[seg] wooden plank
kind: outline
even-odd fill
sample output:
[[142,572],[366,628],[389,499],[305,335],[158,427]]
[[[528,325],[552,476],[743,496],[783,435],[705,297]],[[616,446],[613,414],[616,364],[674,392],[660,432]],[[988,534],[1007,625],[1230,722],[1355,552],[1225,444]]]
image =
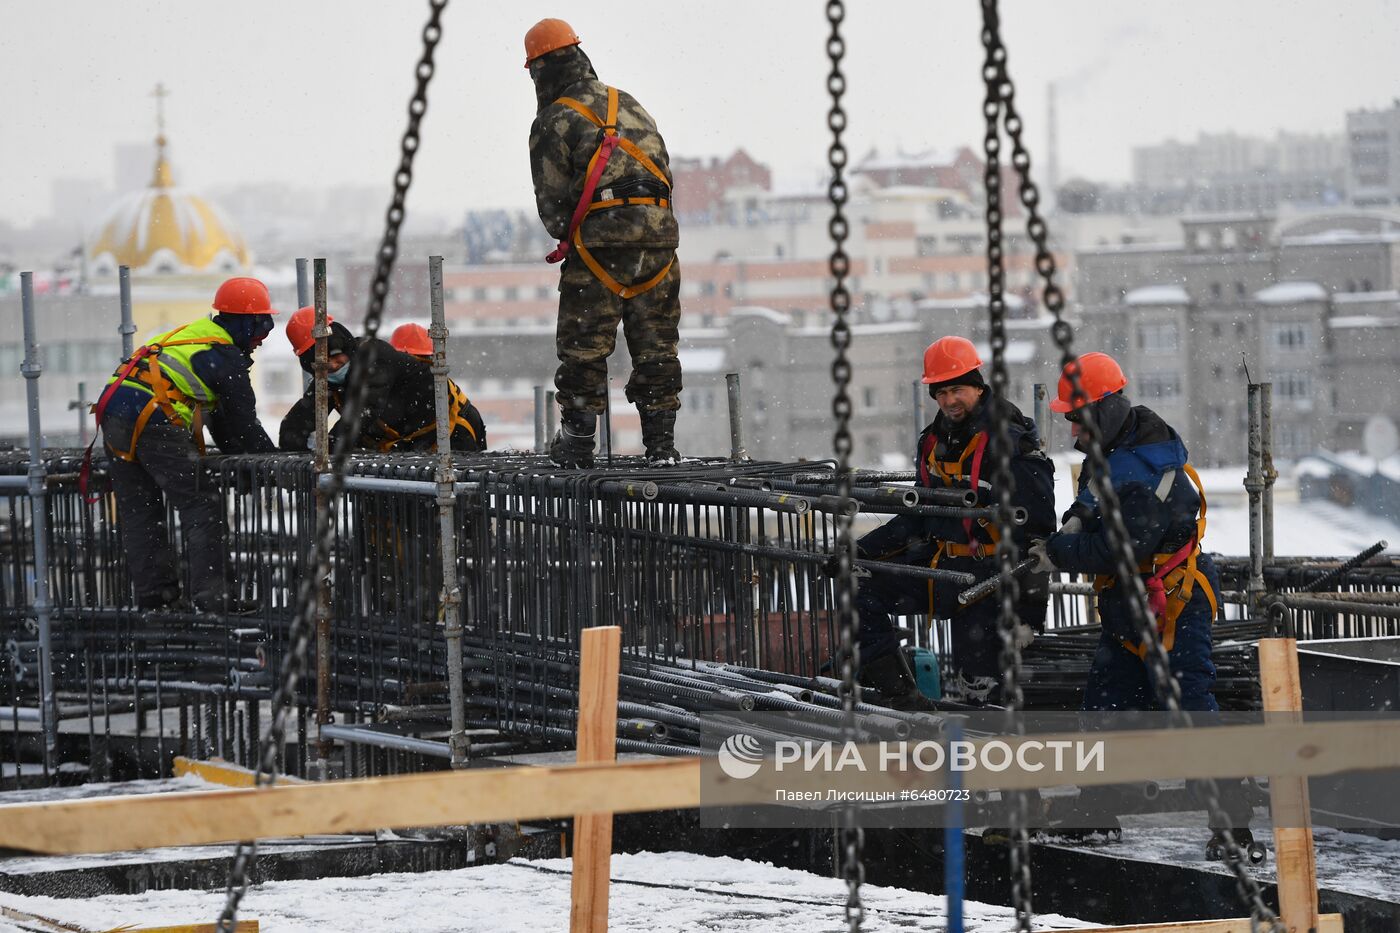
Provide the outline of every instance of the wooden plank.
[[[1099,927],[1075,930],[1075,933],[1251,933],[1251,923],[1249,918],[1237,919],[1193,921],[1125,926]],[[1327,914],[1319,917],[1319,924],[1315,933],[1344,933],[1342,914]]]
[[[656,761],[473,770],[259,788],[0,805],[0,847],[55,853],[99,852],[163,846],[209,844],[257,838],[370,831],[374,829],[563,818],[582,812],[637,812],[698,807],[703,797],[706,805],[774,803],[776,788],[801,791],[853,789],[893,792],[944,787],[942,773],[917,771],[777,772],[769,761],[751,779],[729,779],[712,759],[668,759]],[[1400,767],[1400,722],[1372,721],[1252,725],[1182,730],[1151,730],[1006,738],[1013,752],[1020,741],[1084,740],[1103,743],[1105,769],[1075,773],[1069,781],[1061,771],[1024,769],[1014,758],[1006,770],[973,769],[961,775],[967,790],[1039,788],[1074,783],[1083,786],[1176,778],[1237,777],[1258,774],[1296,777]],[[866,753],[878,762],[878,746]]]
[[[17,928],[34,933],[216,933],[217,923],[202,923],[170,926],[148,927],[138,927],[125,925],[106,931],[98,931],[92,928],[65,922],[0,904],[0,917],[12,922]],[[236,921],[234,933],[259,933],[259,920],[253,919]]]
[[[577,761],[582,764],[615,762],[616,756],[618,678],[620,670],[621,628],[616,626],[588,628],[582,632],[577,739]],[[575,816],[572,868],[570,927],[572,933],[606,933],[608,922],[610,863],[613,823],[612,812],[582,812]]]
[[699,803],[699,762],[692,758],[610,764],[484,769],[257,788],[0,805],[0,846],[44,853],[67,854],[236,841],[241,839],[360,832],[376,829],[565,818],[579,812],[636,812],[696,807]]
[[[1270,792],[1273,821],[1280,917],[1289,933],[1308,933],[1317,926],[1318,898],[1314,842],[1310,819],[1309,789],[1306,778],[1270,775]],[[1263,705],[1268,718],[1294,722],[1301,721],[1302,698],[1296,640],[1287,638],[1260,639],[1258,644]]]
[[[254,771],[218,758],[203,760],[192,759],[182,756],[175,756],[173,760],[173,774],[177,777],[192,774],[208,782],[226,786],[250,788],[256,786],[256,775]],[[276,783],[281,784],[304,783],[300,778],[288,775],[279,775]]]

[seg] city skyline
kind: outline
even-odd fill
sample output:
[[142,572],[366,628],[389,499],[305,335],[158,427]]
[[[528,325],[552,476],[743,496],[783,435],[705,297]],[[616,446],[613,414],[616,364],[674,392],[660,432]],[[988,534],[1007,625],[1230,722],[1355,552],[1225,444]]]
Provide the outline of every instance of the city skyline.
[[[16,92],[8,116],[23,146],[5,147],[0,166],[13,182],[0,192],[0,220],[19,228],[50,215],[53,182],[62,178],[113,183],[113,148],[154,139],[155,115],[149,92],[161,80],[169,87],[167,126],[180,183],[201,191],[267,183],[312,188],[381,184],[388,191],[425,9],[414,5],[338,5],[346,14],[331,21],[315,3],[261,14],[256,3],[235,10],[157,3],[141,9],[83,4],[62,50],[52,48],[51,13],[36,3],[15,8],[0,46],[0,75]],[[1317,3],[1265,4],[1249,0],[1222,9],[1189,2],[1166,13],[1082,0],[1052,6],[1008,2],[1003,12],[1014,77],[1039,171],[1045,171],[1045,87],[1058,88],[1060,179],[1127,180],[1132,147],[1226,130],[1247,134],[1342,132],[1347,110],[1389,106],[1390,88],[1400,69],[1381,52],[1387,23],[1400,26],[1396,3],[1378,0],[1332,11]],[[617,24],[620,5],[602,4],[572,16],[603,79],[635,88],[657,114],[677,156],[721,156],[741,146],[775,169],[779,184],[818,183],[825,160],[825,21],[818,11],[798,19],[789,7],[744,8],[746,30],[725,19],[686,9],[668,12],[666,34],[683,42],[649,43],[654,28]],[[530,83],[519,67],[519,36],[534,19],[560,11],[553,5],[526,2],[505,10],[448,11],[409,215],[530,205],[525,139],[534,106]],[[848,13],[849,149],[914,152],[978,144],[980,96],[975,6],[897,6]],[[692,80],[717,57],[746,66]],[[1271,30],[1266,42],[1251,25],[1267,8]],[[129,44],[138,34],[154,54],[131,57]],[[39,80],[54,61],[62,65],[63,80]],[[1182,68],[1184,49],[1196,65]]]

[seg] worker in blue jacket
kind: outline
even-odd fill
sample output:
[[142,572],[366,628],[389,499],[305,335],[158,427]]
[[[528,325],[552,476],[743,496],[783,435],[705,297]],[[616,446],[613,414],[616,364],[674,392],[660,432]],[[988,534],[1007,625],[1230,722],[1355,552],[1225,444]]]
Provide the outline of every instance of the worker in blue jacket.
[[[1212,625],[1218,611],[1219,578],[1210,556],[1201,549],[1206,526],[1206,502],[1199,478],[1188,462],[1187,448],[1175,430],[1150,408],[1133,405],[1123,392],[1128,382],[1119,364],[1107,354],[1091,351],[1068,365],[1078,368],[1084,397],[1074,400],[1070,379],[1063,374],[1051,408],[1067,418],[1079,449],[1084,450],[1080,426],[1087,410],[1096,424],[1137,567],[1148,593],[1148,607],[1180,690],[1182,710],[1210,715],[1220,710],[1213,693],[1216,671],[1212,658]],[[1092,712],[1160,710],[1145,644],[1117,565],[1099,503],[1091,488],[1092,468],[1087,462],[1080,476],[1078,492],[1059,532],[1030,546],[1038,572],[1066,571],[1093,576],[1102,630],[1084,693],[1083,710]],[[1238,782],[1221,785],[1221,796],[1238,839],[1247,832],[1250,810]],[[1080,797],[1086,806],[1109,807],[1115,791],[1099,788]],[[1109,814],[1108,831],[1117,832],[1116,814]]]

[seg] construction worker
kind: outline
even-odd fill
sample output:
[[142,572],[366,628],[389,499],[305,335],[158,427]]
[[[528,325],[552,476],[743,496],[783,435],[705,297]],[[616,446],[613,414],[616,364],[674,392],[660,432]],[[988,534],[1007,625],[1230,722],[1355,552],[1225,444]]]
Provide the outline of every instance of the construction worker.
[[[923,381],[940,411],[918,438],[916,461],[920,486],[977,489],[979,504],[995,504],[998,492],[992,487],[996,410],[1009,423],[1013,504],[1026,508],[1028,521],[1015,529],[1015,539],[1023,546],[1054,529],[1053,464],[1041,451],[1036,426],[1009,401],[992,396],[980,370],[982,362],[972,342],[951,335],[936,341],[925,350]],[[925,612],[951,621],[953,677],[943,687],[947,698],[977,703],[990,701],[1000,682],[999,601],[993,596],[962,607],[956,598],[962,587],[876,571],[858,583],[857,605],[860,618],[861,681],[896,706],[913,698],[914,680],[890,616]],[[993,521],[900,515],[858,540],[858,554],[863,558],[966,572],[982,581],[999,571],[994,552],[999,533]],[[1043,575],[1022,580],[1017,636],[1024,645],[1042,627],[1048,598],[1047,578]]]
[[[1147,590],[1149,607],[1181,693],[1182,710],[1212,714],[1220,709],[1212,693],[1216,672],[1212,660],[1212,625],[1218,609],[1219,578],[1210,556],[1202,550],[1207,506],[1199,478],[1189,463],[1187,449],[1177,432],[1149,407],[1133,405],[1123,392],[1128,382],[1119,364],[1108,354],[1090,351],[1069,364],[1059,381],[1058,396],[1049,406],[1069,420],[1077,449],[1085,450],[1081,426],[1087,413],[1096,425],[1137,567]],[[1091,487],[1092,465],[1087,462],[1080,475],[1077,498],[1064,516],[1062,530],[1031,546],[1039,572],[1059,570],[1093,575],[1102,629],[1085,690],[1084,711],[1141,711],[1158,709],[1147,651],[1129,604],[1129,593],[1117,573],[1117,564],[1099,503]],[[1250,812],[1237,782],[1220,786],[1238,835],[1248,826]],[[1116,789],[1090,791],[1080,800],[1087,809],[1111,803]],[[1077,367],[1084,398],[1075,401],[1068,372]],[[1108,814],[1107,833],[1118,832],[1117,814]]]
[[562,261],[556,347],[560,361],[555,380],[561,411],[561,428],[551,444],[550,455],[562,467],[591,467],[598,415],[605,410],[608,388],[607,360],[615,348],[617,326],[621,321],[634,367],[625,392],[639,410],[645,454],[656,465],[676,462],[674,431],[682,382],[678,351],[680,268],[675,252],[680,237],[671,204],[672,179],[666,147],[653,119],[631,95],[600,82],[572,27],[559,19],[542,19],[525,36],[526,64],[535,85],[538,108],[528,141],[538,213],[549,234],[560,242],[547,261]]
[[213,314],[169,331],[141,347],[118,368],[93,410],[104,437],[122,537],[139,609],[152,610],[184,607],[175,554],[165,525],[166,499],[179,514],[191,586],[190,601],[197,610],[235,613],[255,610],[257,602],[236,598],[228,580],[226,515],[223,497],[201,463],[206,425],[221,453],[272,453],[276,448],[256,417],[256,397],[248,376],[253,353],[275,327],[267,286],[254,278],[238,277],[221,284],[213,300]]
[[391,335],[389,342],[395,349],[428,363],[432,363],[433,351],[432,341],[428,330],[419,324],[410,322],[397,326]]
[[[379,451],[435,451],[437,442],[434,384],[429,364],[376,338],[376,359],[367,377],[369,384],[361,423],[360,446]],[[370,338],[355,339],[349,330],[328,316],[331,332],[327,339],[329,410],[343,412],[345,383],[367,355]],[[479,451],[486,450],[486,430],[479,412],[457,385],[449,379],[452,450]],[[285,415],[279,431],[279,448],[289,451],[307,451],[315,428],[315,387],[309,384],[304,394]],[[292,315],[285,331],[303,370],[312,374],[315,365],[314,308],[304,306]],[[332,436],[344,429],[338,421]]]

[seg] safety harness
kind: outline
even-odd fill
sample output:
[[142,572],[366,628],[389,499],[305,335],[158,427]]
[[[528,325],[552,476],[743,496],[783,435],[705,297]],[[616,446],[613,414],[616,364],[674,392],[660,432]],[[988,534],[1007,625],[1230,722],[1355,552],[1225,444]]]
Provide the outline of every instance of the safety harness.
[[[421,427],[403,435],[380,419],[375,426],[379,452],[388,452],[400,447],[405,447],[420,438],[432,434],[436,429],[436,420],[430,421]],[[455,382],[448,380],[448,387],[450,395],[449,406],[449,437],[458,427],[465,428],[474,440],[481,442],[476,430],[463,413],[469,406],[468,398]],[[340,392],[336,392],[333,396],[334,407],[339,410],[342,404]]]
[[[125,452],[104,439],[105,446],[114,455],[127,462],[135,462],[139,439],[152,416],[159,409],[172,424],[190,428],[201,456],[205,451],[203,432],[203,409],[217,401],[200,380],[182,361],[170,356],[161,359],[163,350],[176,346],[232,344],[231,337],[208,334],[179,340],[175,337],[196,323],[191,321],[138,348],[114,375],[91,410],[99,430],[107,407],[118,388],[128,385],[150,393],[151,398],[136,418],[129,447]],[[86,450],[79,478],[80,491],[92,502],[101,497],[88,495],[94,439]],[[167,376],[163,367],[172,368],[190,389],[188,393]]]
[[[925,460],[926,476],[938,476],[946,487],[952,487],[966,480],[968,487],[975,491],[979,490],[983,458],[988,444],[987,431],[979,431],[956,460],[938,460],[937,455],[937,439],[933,437],[933,445]],[[979,560],[993,553],[1001,535],[997,526],[985,519],[974,520],[966,517],[962,523],[967,542],[940,541],[929,563],[930,568],[936,568],[944,557],[969,557]],[[934,582],[928,580],[930,615],[934,612]],[[977,527],[984,529],[991,542],[980,541],[974,532]]]
[[[1191,600],[1198,584],[1206,595],[1210,605],[1212,622],[1218,613],[1217,597],[1206,576],[1197,566],[1201,543],[1206,529],[1206,497],[1197,472],[1187,463],[1181,467],[1196,487],[1200,502],[1195,533],[1182,547],[1173,552],[1156,554],[1139,565],[1139,572],[1147,575],[1144,581],[1147,591],[1149,607],[1156,620],[1158,632],[1165,650],[1171,651],[1174,644],[1177,620]],[[1155,492],[1160,501],[1165,501],[1175,481],[1175,470],[1170,470],[1162,475]],[[1145,660],[1148,644],[1120,637],[1123,647]],[[1093,584],[1097,593],[1116,585],[1116,579],[1111,575],[1098,575]]]
[[639,284],[625,286],[615,280],[583,245],[580,225],[590,213],[616,207],[637,205],[670,208],[671,200],[665,197],[613,197],[610,189],[605,189],[603,199],[593,201],[598,184],[615,149],[621,148],[659,181],[666,191],[670,191],[670,183],[665,174],[642,149],[629,140],[617,134],[618,89],[608,86],[607,121],[602,119],[588,106],[573,98],[561,97],[554,101],[573,110],[602,130],[599,143],[588,164],[582,194],[573,214],[567,235],[545,259],[550,263],[557,263],[566,258],[572,245],[588,268],[606,288],[623,299],[629,299],[645,293],[660,284],[666,277],[675,262],[675,256],[653,277]]

